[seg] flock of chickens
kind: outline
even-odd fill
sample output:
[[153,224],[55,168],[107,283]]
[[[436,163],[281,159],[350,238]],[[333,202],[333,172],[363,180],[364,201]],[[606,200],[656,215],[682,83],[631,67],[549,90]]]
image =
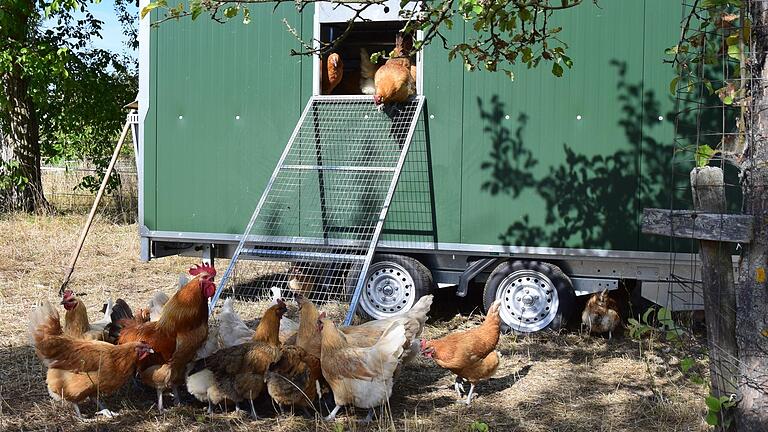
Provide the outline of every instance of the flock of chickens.
[[135,316],[123,299],[107,304],[104,319],[90,324],[85,306],[70,290],[65,292],[61,303],[65,310],[63,328],[57,310],[47,301],[32,311],[29,324],[30,339],[40,360],[47,368],[46,384],[52,399],[70,402],[79,418],[79,403],[94,398],[103,416],[115,415],[103,406],[101,398],[119,389],[134,376],[157,392],[159,410],[163,411],[163,393],[171,390],[178,404],[181,385],[212,411],[214,405],[234,405],[237,412],[247,400],[251,416],[257,418],[253,401],[265,393],[280,407],[296,407],[307,411],[320,409],[320,401],[332,395],[335,405],[326,418],[332,421],[341,407],[352,406],[369,410],[367,420],[372,418],[374,408],[386,404],[402,367],[421,354],[457,375],[455,389],[461,398],[465,380],[471,385],[465,403],[470,404],[476,383],[492,376],[499,365],[499,354],[495,351],[500,333],[499,301],[493,304],[482,324],[467,331],[452,333],[440,339],[424,340],[421,336],[433,299],[431,295],[423,296],[406,314],[393,318],[372,321],[356,326],[338,326],[301,294],[296,295],[299,312],[299,323],[286,318],[287,305],[274,287],[273,302],[260,319],[255,329],[249,328],[233,310],[230,298],[226,300],[218,316],[218,326],[209,328],[208,300],[215,292],[215,269],[203,263],[188,270],[193,279],[181,281],[179,289],[169,298],[161,293],[156,294],[147,308],[138,310]]
[[322,69],[321,86],[322,94],[328,95],[337,89],[344,94],[359,94],[372,95],[377,106],[381,107],[386,104],[406,102],[410,97],[416,93],[416,67],[410,59],[408,47],[402,34],[397,34],[395,43],[395,47],[387,61],[381,67],[374,64],[365,48],[360,48],[360,66],[359,77],[349,77],[344,81],[344,64],[339,53],[331,53],[324,61]]

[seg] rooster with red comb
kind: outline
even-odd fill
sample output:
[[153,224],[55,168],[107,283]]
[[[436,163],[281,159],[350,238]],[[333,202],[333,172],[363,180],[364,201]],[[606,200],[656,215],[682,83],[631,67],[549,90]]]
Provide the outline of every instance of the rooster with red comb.
[[163,392],[167,389],[173,389],[175,400],[179,402],[178,385],[183,384],[186,365],[193,360],[196,352],[204,344],[208,334],[208,299],[214,295],[217,287],[213,281],[216,275],[216,270],[208,264],[204,263],[189,269],[189,274],[194,277],[178,290],[173,295],[164,306],[159,321],[138,324],[134,321],[124,321],[125,325],[120,331],[118,339],[119,344],[141,341],[146,341],[154,348],[155,353],[142,360],[139,365],[139,374],[143,383],[156,389],[158,397],[158,410],[163,411]]

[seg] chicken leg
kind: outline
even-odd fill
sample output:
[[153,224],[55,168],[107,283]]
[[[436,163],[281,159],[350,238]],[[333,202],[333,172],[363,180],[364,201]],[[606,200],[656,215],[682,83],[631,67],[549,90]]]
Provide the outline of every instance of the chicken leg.
[[471,402],[471,398],[472,399],[475,386],[475,384],[470,383],[470,389],[466,400],[466,404],[469,406]]
[[75,412],[76,416],[78,419],[82,419],[82,416],[80,411],[79,406],[77,403],[71,402],[71,404]]
[[462,378],[456,375],[456,379],[454,384],[454,388],[457,394],[457,398],[462,398],[462,393],[464,390],[463,381],[462,383]]
[[340,405],[336,405],[334,409],[332,410],[328,416],[323,419],[326,421],[333,421],[341,407]]
[[373,420],[374,408],[369,408],[366,418],[358,422],[362,424],[367,424],[371,422]]
[[163,412],[164,411],[163,402],[163,391],[160,389],[156,389],[157,397],[158,397],[157,404],[159,412]]
[[104,416],[108,418],[112,418],[117,417],[118,414],[109,410],[106,407],[101,400],[97,400],[96,402],[98,407],[100,410],[95,413],[95,415],[100,415]]
[[259,418],[255,410],[253,399],[249,399],[250,407],[250,413],[253,420],[259,420]]

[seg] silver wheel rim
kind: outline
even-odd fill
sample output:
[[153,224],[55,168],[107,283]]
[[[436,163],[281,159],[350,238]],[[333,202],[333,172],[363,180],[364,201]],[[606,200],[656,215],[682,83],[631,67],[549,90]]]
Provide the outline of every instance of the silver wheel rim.
[[500,314],[503,321],[514,330],[526,333],[540,330],[548,326],[556,316],[559,304],[558,293],[551,280],[540,272],[529,270],[520,270],[512,273],[502,280],[496,292],[496,298],[501,300]]
[[415,286],[412,276],[401,266],[393,262],[377,262],[370,265],[361,297],[361,306],[366,313],[375,319],[380,319],[392,317],[410,310],[415,301]]

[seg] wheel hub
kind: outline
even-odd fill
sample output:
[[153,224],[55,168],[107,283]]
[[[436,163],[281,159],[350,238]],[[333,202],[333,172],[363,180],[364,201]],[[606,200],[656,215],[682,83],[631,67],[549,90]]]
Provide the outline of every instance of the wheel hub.
[[502,320],[514,330],[521,332],[533,332],[544,328],[549,325],[556,316],[559,304],[557,291],[550,279],[540,272],[529,270],[519,270],[508,275],[500,284],[496,292],[496,298],[502,301],[500,312]]
[[360,304],[366,313],[375,319],[382,319],[397,315],[410,309],[415,302],[415,288],[413,278],[402,266],[393,262],[377,262],[370,265]]

